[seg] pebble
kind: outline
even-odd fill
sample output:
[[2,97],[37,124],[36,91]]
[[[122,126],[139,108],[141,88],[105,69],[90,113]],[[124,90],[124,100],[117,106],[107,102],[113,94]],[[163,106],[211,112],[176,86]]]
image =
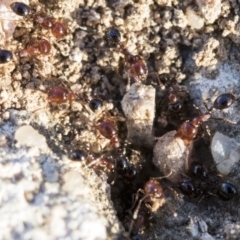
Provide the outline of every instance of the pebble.
[[189,156],[191,152],[192,147],[191,145],[187,147],[184,143],[181,138],[175,138],[176,131],[170,131],[158,139],[158,141],[155,146],[154,148],[153,155],[153,163],[157,166],[164,176],[169,174],[172,170],[172,174],[167,178],[174,182],[179,182],[181,179],[181,173],[185,174],[188,169],[189,161]]
[[128,93],[126,93],[121,103],[123,111],[127,119],[126,122],[127,122],[128,136],[127,135],[128,140],[134,144],[142,146],[152,147],[154,142],[152,131],[153,131],[153,125],[155,114],[155,90],[152,86],[148,86],[136,83],[131,85]]
[[211,152],[218,171],[223,175],[228,175],[232,168],[234,164],[240,160],[240,149],[234,142],[234,140],[222,134],[223,133],[216,132],[213,137],[212,139],[211,146]]
[[24,125],[26,126],[22,126],[17,129],[14,136],[15,140],[17,141],[19,145],[23,145],[35,147],[42,149],[46,148],[47,147],[46,138],[42,135],[37,132],[34,128],[28,125]]
[[192,8],[188,7],[186,10],[186,16],[188,23],[192,28],[197,29],[201,29],[204,25],[204,19],[197,14]]

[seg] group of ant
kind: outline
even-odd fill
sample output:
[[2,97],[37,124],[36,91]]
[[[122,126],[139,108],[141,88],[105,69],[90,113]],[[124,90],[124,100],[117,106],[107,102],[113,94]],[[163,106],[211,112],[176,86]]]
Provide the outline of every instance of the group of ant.
[[[80,150],[75,150],[71,152],[70,157],[72,160],[85,161],[88,167],[92,167],[97,170],[102,170],[109,174],[114,174],[113,184],[117,175],[128,183],[134,180],[139,171],[122,152],[122,145],[119,136],[116,121],[110,117],[103,117],[94,126],[104,138],[109,139],[111,145],[115,152],[114,156],[96,156],[92,154],[87,154]],[[188,172],[183,175],[182,179],[178,184],[179,190],[185,195],[194,198],[201,199],[205,197],[217,197],[223,200],[230,200],[238,194],[236,188],[233,184],[224,181],[213,171],[208,171],[200,162],[194,161],[191,165]],[[166,203],[166,199],[163,187],[158,180],[167,176],[151,179],[144,184],[143,189],[138,189],[132,209],[132,218],[129,230],[129,234],[138,234],[144,229],[151,216],[150,211],[156,211]],[[191,120],[187,120],[179,125],[175,138],[181,138],[186,146],[190,145],[196,137],[200,126],[210,118],[210,115],[214,109],[222,110],[231,106],[237,99],[232,93],[225,93],[218,96],[215,100],[211,108],[206,107],[206,112],[198,115]],[[111,44],[115,44],[124,56],[125,65],[128,75],[128,85],[132,77],[134,81],[144,81],[149,73],[147,65],[144,59],[139,55],[135,55],[131,54],[122,41],[120,32],[114,28],[110,28],[106,34],[107,38]],[[68,34],[68,30],[65,24],[55,19],[38,12],[21,2],[15,2],[10,6],[14,13],[33,21],[42,27],[51,30],[52,34],[59,40]],[[65,87],[59,86],[55,86],[50,89],[48,93],[48,99],[50,103],[58,104],[80,100],[88,103],[92,111],[101,110],[103,102],[99,99],[86,100]],[[32,45],[28,46],[24,49],[14,53],[17,57],[30,57],[39,54],[46,55],[50,53],[51,45],[48,40],[44,39]],[[167,110],[175,115],[181,112],[183,105],[175,88],[171,86],[166,90]],[[0,63],[3,64],[7,63],[13,59],[13,53],[7,50],[0,50]],[[170,210],[175,214],[175,211],[169,206]],[[160,87],[164,86],[159,80]]]
[[[192,198],[197,198],[199,203],[201,199],[209,197],[216,197],[225,201],[230,200],[236,196],[237,192],[236,188],[232,183],[226,182],[215,172],[212,170],[208,171],[200,162],[195,161],[191,163],[190,169],[187,173],[182,175],[182,179],[178,184],[178,189],[185,195]],[[151,216],[151,212],[156,211],[166,203],[165,191],[158,180],[168,176],[150,179],[144,185],[143,189],[138,189],[132,209],[132,218],[129,229],[129,234],[135,235],[141,232],[147,225]],[[175,137],[177,138],[181,138],[186,146],[189,146],[197,136],[201,124],[209,119],[214,109],[221,110],[225,109],[231,106],[237,99],[232,93],[223,93],[216,98],[211,108],[206,107],[206,112],[202,113],[190,120],[184,121],[178,128]],[[136,81],[138,81],[146,79],[148,72],[146,62],[138,55],[132,55],[121,41],[121,35],[117,29],[111,28],[107,33],[107,37],[110,42],[117,45],[124,56],[129,78],[131,77]],[[126,173],[128,160],[124,156],[112,158],[100,157],[95,158],[91,155],[86,158],[82,156],[82,152],[73,152],[72,158],[81,160],[86,159],[86,162],[96,169],[100,169],[111,173],[115,171],[124,179],[133,180],[137,173],[137,170],[133,171],[130,178],[128,178],[122,173]],[[167,88],[167,105],[168,111],[175,114],[179,114],[182,110],[183,104],[178,96],[178,92],[172,87]],[[115,144],[118,137],[117,133],[117,129],[108,130],[109,135],[107,136],[99,129],[103,136],[111,140],[112,146],[117,149],[120,145]],[[168,202],[168,207],[175,216],[177,214]]]

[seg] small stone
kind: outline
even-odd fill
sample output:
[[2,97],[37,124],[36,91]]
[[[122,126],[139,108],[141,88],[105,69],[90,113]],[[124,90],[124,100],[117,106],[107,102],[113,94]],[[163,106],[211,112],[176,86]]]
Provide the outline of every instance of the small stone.
[[127,119],[128,137],[127,137],[129,141],[135,144],[149,147],[153,146],[153,135],[152,133],[155,114],[155,90],[152,86],[148,86],[136,83],[131,86],[129,91],[124,97],[121,103],[124,113]]
[[186,16],[188,23],[188,25],[195,29],[201,29],[204,25],[204,19],[199,16],[192,8],[188,7],[186,10]]
[[192,147],[191,145],[187,147],[184,143],[181,138],[175,138],[176,131],[171,131],[160,137],[154,148],[153,155],[153,163],[157,166],[164,176],[169,174],[171,172],[173,173],[167,178],[174,182],[179,182],[181,179],[181,173],[185,174],[188,169],[189,161],[189,156],[191,152]]
[[240,150],[236,145],[232,139],[218,132],[216,132],[213,137],[211,144],[211,150],[214,161],[216,165],[217,170],[223,175],[227,175],[231,171],[232,167],[236,162],[240,160]]
[[34,128],[28,125],[24,125],[26,126],[19,127],[16,131],[14,137],[16,141],[17,141],[19,145],[25,145],[40,148],[42,149],[47,147],[46,138],[42,135],[37,132]]

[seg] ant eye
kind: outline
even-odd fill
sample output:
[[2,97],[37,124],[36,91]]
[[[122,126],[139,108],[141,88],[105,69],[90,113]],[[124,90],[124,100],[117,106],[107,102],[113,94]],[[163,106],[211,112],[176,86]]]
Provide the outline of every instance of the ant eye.
[[28,15],[30,11],[29,7],[25,4],[21,2],[14,2],[16,3],[12,3],[10,6],[14,13],[20,16],[26,16]]
[[12,52],[11,52],[7,50],[0,50],[0,64],[3,64],[8,62],[12,60],[13,59],[13,55]]

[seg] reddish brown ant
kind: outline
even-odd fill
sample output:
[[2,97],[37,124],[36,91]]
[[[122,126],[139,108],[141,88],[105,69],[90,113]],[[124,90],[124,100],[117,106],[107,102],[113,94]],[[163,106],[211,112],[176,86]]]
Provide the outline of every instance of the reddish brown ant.
[[25,48],[21,50],[14,52],[12,52],[8,50],[3,50],[5,49],[0,50],[0,64],[4,64],[9,62],[13,60],[14,53],[16,57],[30,57],[41,54],[42,55],[47,55],[50,53],[51,49],[51,45],[48,40],[44,39],[42,39],[38,41],[38,42],[28,46]]
[[145,80],[148,74],[148,69],[145,60],[140,56],[131,54],[121,41],[121,37],[120,32],[116,29],[112,28],[107,31],[107,37],[109,41],[118,45],[122,54],[124,55],[125,62],[127,67],[128,75],[128,84],[130,84],[130,76],[132,76],[136,82],[137,81]]
[[[175,137],[181,138],[184,142],[186,146],[190,145],[190,144],[196,136],[198,132],[198,130],[201,124],[206,121],[211,117],[210,115],[213,110],[214,109],[218,109],[220,110],[225,109],[231,106],[236,99],[235,96],[229,93],[225,93],[220,95],[215,99],[213,106],[211,108],[207,108],[206,104],[205,106],[207,110],[205,114],[202,114],[194,118],[190,121],[188,120],[183,123],[178,129],[176,134]],[[222,119],[224,120],[233,123],[235,123],[231,121],[226,119]]]
[[51,45],[48,40],[44,39],[42,39],[36,43],[33,44],[28,46],[24,49],[20,50],[14,53],[18,56],[21,57],[30,57],[35,56],[40,54],[43,55],[48,55],[50,53],[51,49]]
[[[142,203],[144,202],[147,207],[151,209],[152,212],[155,212],[166,203],[166,197],[164,193],[164,190],[160,184],[157,180],[158,179],[166,178],[172,174],[171,173],[166,176],[152,179],[146,182],[143,189],[139,189],[137,193],[137,199],[140,192],[141,193],[145,195],[139,200],[137,205],[133,212],[131,225],[130,226],[129,232],[130,234],[134,226],[136,220],[138,220],[138,215],[140,211]],[[168,202],[168,206],[170,210],[173,214],[175,216],[177,216],[176,212],[175,212],[172,207]]]
[[64,37],[69,33],[65,24],[53,18],[49,17],[43,16],[43,14],[34,11],[34,10],[24,3],[20,2],[15,2],[10,5],[10,6],[14,13],[20,16],[26,17],[27,19],[31,19],[43,27],[47,29],[50,29],[52,33],[56,38],[60,39]]

